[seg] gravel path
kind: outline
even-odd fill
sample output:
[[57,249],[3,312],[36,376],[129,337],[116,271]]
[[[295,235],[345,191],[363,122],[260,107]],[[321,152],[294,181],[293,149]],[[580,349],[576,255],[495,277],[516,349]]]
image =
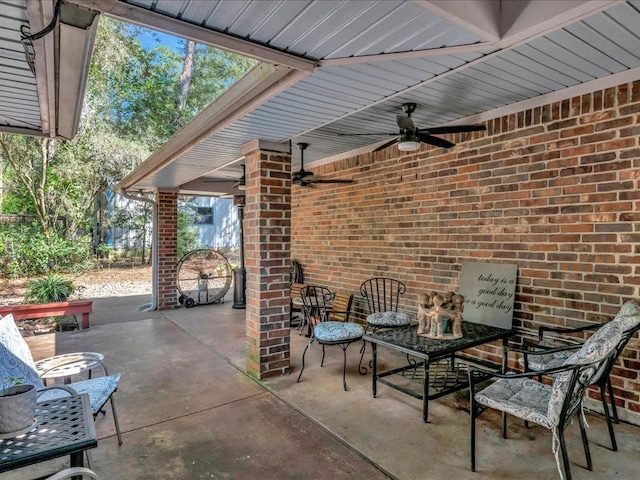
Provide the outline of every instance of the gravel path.
[[[152,270],[150,266],[136,267],[122,267],[106,268],[82,273],[76,276],[65,276],[73,280],[76,290],[72,298],[73,300],[114,296],[137,295],[151,293],[151,280]],[[0,305],[10,305],[24,303],[24,296],[30,279],[6,280],[0,281]]]

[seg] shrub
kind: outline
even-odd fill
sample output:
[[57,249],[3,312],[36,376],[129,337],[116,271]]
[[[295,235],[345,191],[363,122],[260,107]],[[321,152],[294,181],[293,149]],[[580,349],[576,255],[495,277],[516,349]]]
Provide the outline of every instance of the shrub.
[[72,293],[76,290],[72,281],[56,273],[49,273],[46,277],[29,282],[25,298],[25,302],[39,304],[43,303],[60,302],[67,301]]
[[0,259],[0,273],[6,277],[35,276],[42,275],[48,272],[53,264],[58,271],[77,273],[93,267],[95,260],[92,254],[90,240],[87,236],[68,240],[53,234],[49,237],[45,236],[37,226],[27,225],[13,225],[0,233],[0,252],[4,254]]

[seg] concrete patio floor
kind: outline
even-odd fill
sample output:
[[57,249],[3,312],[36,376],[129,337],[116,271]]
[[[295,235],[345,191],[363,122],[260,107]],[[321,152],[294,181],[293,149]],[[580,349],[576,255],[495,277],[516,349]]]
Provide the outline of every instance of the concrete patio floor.
[[[514,419],[510,422],[508,439],[501,439],[498,415],[487,411],[478,422],[477,473],[469,471],[467,392],[451,395],[430,403],[430,423],[421,421],[421,402],[380,384],[375,400],[371,394],[371,374],[358,375],[358,345],[348,348],[348,393],[341,388],[342,351],[337,348],[328,348],[324,368],[320,367],[321,348],[314,344],[307,355],[307,365],[300,383],[296,383],[307,339],[291,329],[292,374],[258,383],[245,375],[245,310],[232,310],[232,302],[159,312],[138,312],[138,306],[146,302],[145,296],[95,300],[90,330],[43,335],[27,339],[36,358],[80,350],[103,352],[111,371],[123,374],[116,398],[124,444],[118,447],[110,411],[96,420],[99,444],[92,452],[92,466],[103,480],[132,479],[374,479],[378,478],[482,480],[491,479],[548,479],[559,478],[551,448],[551,432],[538,426],[527,429]],[[640,428],[625,423],[615,427],[620,451],[612,453],[603,416],[587,413],[588,432],[595,471],[586,470],[577,421],[567,429],[567,441],[574,479],[638,479],[640,468]],[[0,475],[0,479],[22,479],[40,477],[66,467],[69,459],[65,458]],[[398,359],[379,350],[387,366]]]

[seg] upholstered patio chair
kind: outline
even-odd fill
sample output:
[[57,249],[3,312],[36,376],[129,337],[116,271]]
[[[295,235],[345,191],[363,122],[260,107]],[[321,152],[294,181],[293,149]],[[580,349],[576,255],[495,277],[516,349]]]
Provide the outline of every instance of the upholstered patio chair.
[[[619,423],[615,397],[610,375],[620,356],[630,340],[640,328],[640,306],[633,300],[628,300],[621,308],[612,321],[621,323],[623,327],[622,337],[615,349],[614,355],[609,358],[603,368],[603,372],[594,384],[599,387],[603,411],[606,420],[611,442],[612,450],[617,451],[617,443],[612,423]],[[581,343],[576,343],[575,337],[567,336],[550,340],[547,334],[571,335],[601,327],[597,324],[572,329],[543,326],[539,328],[538,345],[528,347],[530,351],[524,350],[520,361],[526,371],[543,370],[561,365],[574,351],[581,347]],[[564,344],[564,347],[557,347]]]
[[92,360],[99,363],[105,375],[86,380],[82,380],[65,385],[65,389],[46,387],[43,381],[38,374],[29,346],[22,336],[11,314],[0,319],[0,379],[15,377],[20,378],[24,384],[32,384],[39,389],[38,402],[69,395],[68,388],[80,395],[84,393],[88,394],[94,418],[101,412],[105,404],[110,400],[118,444],[122,444],[121,435],[113,395],[117,388],[121,374],[109,375],[107,368],[103,362]]
[[[552,448],[561,480],[566,475],[567,480],[571,479],[570,466],[565,443],[564,431],[574,416],[578,416],[584,450],[589,471],[593,469],[582,409],[582,403],[585,391],[590,385],[598,380],[606,363],[615,353],[615,349],[622,337],[623,327],[620,322],[609,322],[601,328],[559,366],[548,370],[521,373],[491,374],[499,379],[476,394],[476,383],[489,372],[478,375],[478,370],[469,370],[470,398],[470,425],[471,449],[470,456],[471,470],[475,472],[476,462],[475,450],[476,442],[476,418],[485,408],[492,408],[503,412],[502,438],[506,438],[506,418],[508,414],[550,429],[553,433]],[[549,385],[533,379],[545,375],[554,375],[553,385]]]
[[305,367],[305,355],[310,346],[316,341],[323,347],[321,366],[324,366],[325,346],[330,345],[340,346],[343,351],[343,388],[347,392],[346,373],[346,351],[349,345],[362,339],[364,332],[364,327],[359,324],[347,321],[350,312],[346,312],[344,321],[329,320],[332,310],[331,300],[334,295],[325,287],[309,285],[301,292],[307,317],[311,327],[311,334],[302,356],[302,366],[297,381],[299,382]]

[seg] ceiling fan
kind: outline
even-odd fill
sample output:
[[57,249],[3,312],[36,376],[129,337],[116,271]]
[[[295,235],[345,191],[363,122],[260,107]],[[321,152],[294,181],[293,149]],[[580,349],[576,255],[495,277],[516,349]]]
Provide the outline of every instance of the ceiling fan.
[[398,149],[402,151],[414,151],[420,149],[420,142],[444,148],[450,148],[456,144],[442,138],[432,135],[482,131],[486,130],[486,126],[482,125],[465,125],[449,126],[426,128],[417,128],[410,115],[415,111],[417,104],[411,103],[402,103],[402,108],[406,115],[397,115],[396,120],[400,132],[370,133],[349,134],[343,133],[338,135],[343,136],[382,135],[390,135],[398,137],[376,148],[373,152],[382,150],[398,142]]
[[236,179],[207,179],[203,180],[203,184],[204,183],[225,184],[232,183],[232,188],[236,188],[239,190],[245,190],[246,186],[246,168],[244,164],[241,165],[242,171],[242,176]]
[[310,145],[307,143],[297,143],[298,148],[300,149],[301,161],[301,166],[300,170],[292,173],[292,183],[296,184],[302,187],[309,186],[315,184],[320,184],[341,183],[345,184],[355,182],[351,179],[329,178],[324,178],[316,176],[312,172],[304,170],[304,150]]

